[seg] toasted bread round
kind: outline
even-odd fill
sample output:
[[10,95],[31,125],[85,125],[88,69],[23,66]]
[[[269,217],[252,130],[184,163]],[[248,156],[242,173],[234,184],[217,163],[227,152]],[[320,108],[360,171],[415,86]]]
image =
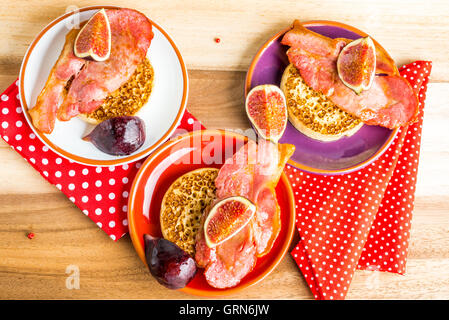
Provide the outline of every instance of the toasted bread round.
[[338,107],[323,94],[314,90],[307,85],[294,65],[289,64],[286,68],[283,74],[280,87],[286,97],[289,120],[295,128],[310,138],[322,141],[334,141],[339,139],[344,136],[350,136],[357,132],[363,125],[361,120],[349,114]]
[[186,173],[173,182],[164,195],[161,206],[160,219],[161,230],[164,238],[173,242],[190,255],[194,256],[196,236],[201,227],[201,218],[206,207],[208,207],[215,198],[215,181],[219,170],[214,168],[202,168]]
[[94,111],[90,113],[79,114],[79,118],[91,124],[96,125],[103,121],[113,117],[124,116],[133,116],[145,105],[149,98],[153,87],[154,72],[151,64],[149,60],[145,59],[142,63],[137,66],[136,70],[130,78],[119,88],[107,96],[102,105]]

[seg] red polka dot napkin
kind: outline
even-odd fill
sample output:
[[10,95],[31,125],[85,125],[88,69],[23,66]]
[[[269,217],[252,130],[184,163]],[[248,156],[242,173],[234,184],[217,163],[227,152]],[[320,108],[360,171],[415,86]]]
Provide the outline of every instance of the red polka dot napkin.
[[[88,166],[69,161],[55,153],[42,143],[33,133],[23,115],[19,100],[17,82],[14,82],[0,97],[0,135],[5,141],[34,167],[41,175],[65,194],[83,213],[89,217],[114,240],[117,240],[128,232],[127,210],[128,194],[134,177],[141,165],[145,159],[123,165],[103,167]],[[187,110],[174,134],[204,128]]]
[[356,268],[404,274],[410,234],[410,227],[419,157],[424,101],[432,62],[418,61],[404,66],[400,70],[401,75],[407,79],[418,94],[420,103],[420,113],[418,122],[401,129],[389,149],[373,163],[362,169],[352,173],[335,176],[325,176],[306,173],[289,166],[285,169],[295,192],[297,218],[296,223],[300,236],[300,241],[291,253],[300,268],[316,299],[344,299]]

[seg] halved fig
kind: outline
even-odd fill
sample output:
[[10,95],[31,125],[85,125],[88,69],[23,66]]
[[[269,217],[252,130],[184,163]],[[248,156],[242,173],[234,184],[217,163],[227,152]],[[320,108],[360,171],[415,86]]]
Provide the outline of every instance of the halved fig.
[[247,225],[254,215],[256,211],[256,206],[249,200],[243,197],[237,196],[233,196],[222,200],[216,203],[211,209],[206,219],[204,226],[204,230],[205,240],[208,247],[212,248],[230,239]]
[[344,84],[358,94],[370,88],[375,75],[376,65],[376,57],[375,46],[370,36],[352,41],[343,48],[339,55],[337,62],[337,69],[339,77]]
[[109,58],[111,50],[111,31],[109,21],[105,10],[103,9],[94,14],[90,19],[81,29],[78,34],[74,44],[74,52],[77,57],[82,58],[90,57],[96,61],[104,61]]
[[245,107],[247,115],[258,134],[265,139],[277,143],[285,131],[288,119],[286,101],[285,97],[280,88],[274,85],[261,85],[255,87],[247,94]]

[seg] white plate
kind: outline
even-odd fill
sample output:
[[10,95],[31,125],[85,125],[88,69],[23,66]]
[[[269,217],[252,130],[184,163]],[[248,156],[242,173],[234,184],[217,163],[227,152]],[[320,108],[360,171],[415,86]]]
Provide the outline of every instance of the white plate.
[[87,20],[101,8],[118,8],[116,7],[87,7],[66,14],[56,19],[43,29],[31,44],[24,58],[20,72],[19,83],[20,98],[24,114],[29,124],[38,137],[51,149],[62,156],[79,163],[99,166],[123,164],[140,159],[148,155],[161,144],[168,139],[176,128],[184,112],[188,94],[188,78],[185,64],[175,44],[164,30],[151,20],[154,37],[148,50],[147,55],[154,69],[154,80],[152,92],[148,102],[137,114],[146,123],[146,138],[143,146],[134,153],[125,157],[112,156],[98,150],[92,143],[80,139],[95,127],[78,118],[74,118],[66,122],[56,121],[55,128],[51,134],[44,134],[35,129],[27,111],[34,106],[37,98],[45,84],[52,68],[59,56],[65,41],[65,36],[74,24],[75,19],[79,18],[79,22]]

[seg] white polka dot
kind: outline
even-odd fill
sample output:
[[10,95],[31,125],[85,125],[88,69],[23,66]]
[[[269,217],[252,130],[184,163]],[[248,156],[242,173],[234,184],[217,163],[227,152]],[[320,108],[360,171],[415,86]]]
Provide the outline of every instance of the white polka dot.
[[115,198],[115,194],[111,192],[110,194],[109,192],[109,199],[113,200]]
[[36,137],[34,133],[32,133],[29,135],[30,139],[35,139],[35,137]]
[[83,176],[84,175],[87,175],[89,172],[90,171],[86,168],[85,167],[82,171]]
[[110,221],[109,223],[109,227],[112,228],[116,227],[115,226],[115,222],[114,221]]
[[9,113],[9,109],[7,108],[3,108],[2,111],[3,114],[5,115]]
[[101,201],[102,199],[102,198],[101,194],[97,194],[95,197],[95,198],[97,201]]
[[75,185],[72,183],[71,182],[68,186],[69,190],[74,190],[75,189]]
[[75,175],[75,171],[74,170],[70,170],[69,172],[69,176],[72,177],[76,176]]
[[2,123],[2,128],[4,129],[8,128],[8,124],[9,126],[8,122],[4,121]]
[[125,176],[122,180],[123,183],[126,184],[129,182],[128,178],[126,177]]
[[111,172],[115,171],[115,167],[113,166],[109,166],[109,171]]
[[59,178],[60,176],[61,178],[62,174],[60,171],[56,171],[55,174],[55,176]]
[[123,197],[126,198],[127,198],[129,194],[128,193],[127,191],[124,191],[122,194]]
[[61,158],[57,158],[55,161],[57,165],[58,163],[58,165],[62,163],[62,159]]
[[115,183],[115,179],[111,178],[109,181],[110,186],[111,185],[114,185]]
[[8,101],[9,97],[5,94],[4,93],[1,97],[1,100],[4,101]]
[[95,214],[97,215],[101,215],[102,213],[102,209],[101,208],[97,208],[96,210],[95,208]]
[[23,124],[22,121],[20,121],[20,120],[16,122],[16,127],[22,127]]
[[110,207],[109,209],[109,213],[113,214],[113,212],[114,214],[116,210],[115,207]]
[[127,170],[129,168],[128,164],[125,164],[121,167],[125,170]]
[[102,172],[102,168],[100,167],[96,167],[96,171],[97,173],[101,173]]
[[87,203],[89,199],[88,196],[83,196],[81,200],[82,200],[83,203]]
[[32,145],[30,145],[28,149],[30,150],[28,151],[34,152],[35,151],[35,147]]
[[126,226],[128,225],[128,220],[126,219],[125,218],[122,222],[123,225]]
[[127,212],[128,210],[127,204],[126,206],[125,204],[122,208],[123,213],[124,212]]
[[96,188],[97,187],[101,187],[102,183],[102,181],[101,180],[97,180],[95,183]]
[[189,125],[190,123],[192,125],[194,122],[193,118],[189,118],[187,121]]
[[49,161],[48,163],[48,159],[44,158],[42,160],[42,164],[47,165],[48,165]]
[[19,141],[23,138],[22,137],[20,134],[17,134],[15,137],[16,140]]
[[87,189],[89,185],[88,182],[83,182],[82,184],[82,188]]

